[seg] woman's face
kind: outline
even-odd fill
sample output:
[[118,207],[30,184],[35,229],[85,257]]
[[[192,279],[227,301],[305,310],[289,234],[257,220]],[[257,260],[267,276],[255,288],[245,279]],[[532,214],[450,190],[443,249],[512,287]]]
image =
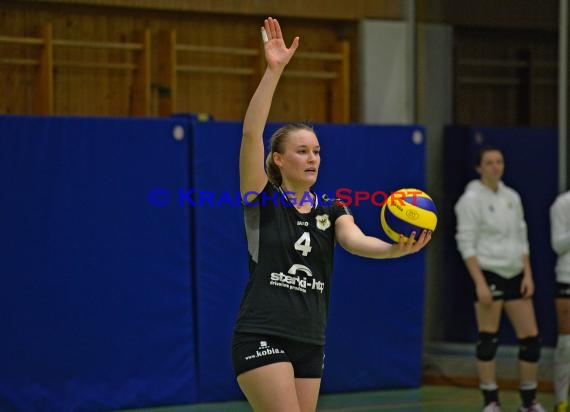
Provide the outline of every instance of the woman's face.
[[316,135],[312,131],[300,129],[290,133],[285,142],[284,149],[284,153],[274,153],[274,160],[276,164],[281,170],[282,177],[285,184],[289,183],[294,186],[303,186],[310,187],[316,182],[320,163],[320,147]]
[[503,175],[504,171],[504,161],[503,156],[501,152],[496,150],[493,150],[483,153],[480,164],[476,169],[480,175],[481,179],[484,183],[496,183],[500,181]]

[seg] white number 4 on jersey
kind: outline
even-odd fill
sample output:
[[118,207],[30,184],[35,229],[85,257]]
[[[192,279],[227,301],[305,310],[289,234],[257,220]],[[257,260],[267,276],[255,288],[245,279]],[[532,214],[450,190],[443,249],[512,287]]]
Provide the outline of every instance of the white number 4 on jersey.
[[308,232],[304,232],[300,238],[295,242],[294,246],[295,250],[299,251],[301,252],[303,256],[307,256],[311,251],[312,247],[309,245],[311,244],[310,233]]

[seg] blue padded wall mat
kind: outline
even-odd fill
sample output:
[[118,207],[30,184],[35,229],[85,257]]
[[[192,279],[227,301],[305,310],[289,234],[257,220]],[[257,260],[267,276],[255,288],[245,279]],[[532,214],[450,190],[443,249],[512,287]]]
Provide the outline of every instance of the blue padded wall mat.
[[0,311],[4,318],[0,342],[0,410],[45,411],[107,411],[113,409],[196,402],[196,379],[190,249],[190,209],[171,202],[163,206],[154,206],[164,200],[164,192],[188,186],[189,153],[188,122],[172,119],[0,116],[0,186],[2,190],[0,221],[0,238],[2,285],[0,289]]

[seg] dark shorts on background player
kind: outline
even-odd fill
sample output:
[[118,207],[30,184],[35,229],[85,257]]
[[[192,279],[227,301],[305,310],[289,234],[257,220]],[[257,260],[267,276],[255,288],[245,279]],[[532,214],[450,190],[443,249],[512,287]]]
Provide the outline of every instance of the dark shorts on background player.
[[[486,270],[482,271],[486,281],[490,288],[494,300],[503,300],[507,301],[510,300],[521,299],[522,295],[520,290],[523,276],[522,273],[512,278],[507,279],[495,273]],[[478,301],[475,289],[474,291],[474,300]]]
[[555,297],[558,298],[563,298],[570,299],[570,284],[568,283],[556,282],[555,293]]
[[234,372],[236,377],[245,372],[263,366],[280,362],[290,362],[294,370],[294,374],[296,378],[322,378],[324,363],[324,347],[320,345],[299,342],[284,338],[275,336],[236,332],[233,337],[232,348],[232,357]]

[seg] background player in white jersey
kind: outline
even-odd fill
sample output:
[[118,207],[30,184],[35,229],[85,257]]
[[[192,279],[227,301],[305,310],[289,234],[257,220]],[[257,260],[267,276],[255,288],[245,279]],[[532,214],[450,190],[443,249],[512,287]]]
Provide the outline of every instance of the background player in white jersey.
[[519,412],[530,411],[543,412],[544,408],[536,401],[537,375],[537,365],[540,355],[540,342],[533,304],[531,298],[534,292],[526,225],[521,201],[518,193],[504,184],[501,179],[504,171],[503,153],[495,147],[487,146],[481,149],[476,160],[476,169],[481,178],[469,183],[455,207],[457,218],[457,229],[456,238],[458,246],[475,286],[475,312],[479,334],[476,350],[478,373],[484,400],[484,412],[501,412],[498,394],[495,357],[498,345],[498,332],[502,310],[504,309],[514,329],[519,342],[519,356],[520,391],[522,402]]
[[555,269],[556,273],[556,282],[555,301],[558,323],[558,337],[554,355],[554,390],[557,404],[554,412],[568,412],[568,393],[570,377],[570,191],[559,195],[551,207],[550,211],[551,229],[551,240],[552,246],[558,256]]
[[255,411],[306,412],[316,409],[323,367],[324,345],[334,244],[338,243],[351,253],[372,258],[395,258],[419,251],[430,241],[432,235],[427,231],[414,234],[406,242],[403,237],[398,244],[389,244],[377,238],[364,235],[355,223],[347,208],[324,197],[319,197],[310,189],[316,182],[320,164],[320,146],[313,129],[305,124],[290,124],[280,129],[272,136],[270,152],[266,160],[267,172],[264,167],[264,148],[262,136],[275,90],[282,73],[299,45],[299,37],[295,38],[290,48],[285,45],[280,26],[276,19],[267,18],[262,29],[267,67],[245,114],[240,155],[240,188],[244,201],[244,212],[250,267],[250,276],[241,305],[233,337],[232,352],[235,373],[240,387]]

